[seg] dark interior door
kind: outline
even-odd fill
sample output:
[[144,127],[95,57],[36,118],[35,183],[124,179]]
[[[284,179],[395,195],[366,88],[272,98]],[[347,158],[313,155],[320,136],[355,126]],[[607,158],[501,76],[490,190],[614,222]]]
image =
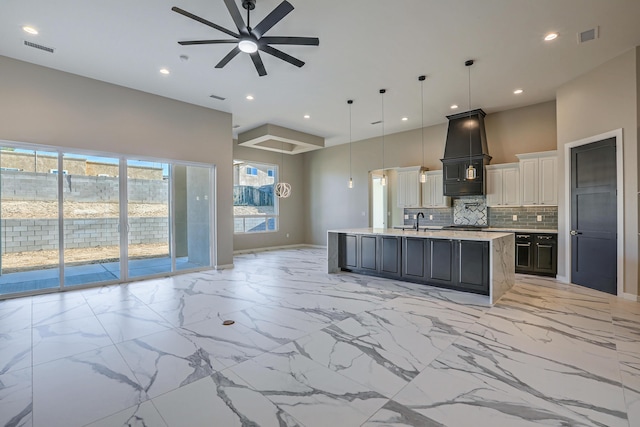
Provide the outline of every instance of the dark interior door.
[[616,157],[615,138],[611,138],[571,149],[571,282],[577,284],[613,294],[617,294],[617,212],[616,189]]

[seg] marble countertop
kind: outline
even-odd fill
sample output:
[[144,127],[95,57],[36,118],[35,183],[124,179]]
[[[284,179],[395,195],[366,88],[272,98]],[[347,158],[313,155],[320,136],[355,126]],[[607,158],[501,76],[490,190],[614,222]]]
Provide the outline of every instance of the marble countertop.
[[512,233],[493,231],[476,231],[438,230],[423,230],[419,231],[413,230],[386,229],[370,228],[359,228],[357,229],[344,229],[328,230],[329,233],[360,234],[365,234],[407,237],[414,237],[438,239],[468,240],[479,241],[491,241],[500,239],[512,235]]

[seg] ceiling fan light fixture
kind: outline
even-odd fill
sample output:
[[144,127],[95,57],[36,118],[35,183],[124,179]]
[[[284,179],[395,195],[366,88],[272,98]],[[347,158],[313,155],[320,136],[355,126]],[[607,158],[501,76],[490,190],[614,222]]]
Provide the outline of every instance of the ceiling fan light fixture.
[[258,46],[256,42],[250,39],[243,39],[238,42],[238,47],[242,52],[250,54],[258,51]]

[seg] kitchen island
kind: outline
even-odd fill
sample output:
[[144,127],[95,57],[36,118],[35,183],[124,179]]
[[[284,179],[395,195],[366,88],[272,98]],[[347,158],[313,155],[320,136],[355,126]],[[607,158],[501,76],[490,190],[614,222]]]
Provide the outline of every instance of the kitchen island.
[[515,283],[515,241],[513,233],[495,232],[443,230],[428,230],[422,231],[408,230],[363,228],[353,229],[329,230],[327,239],[328,273],[346,271],[448,288],[487,295],[491,304],[495,303]]

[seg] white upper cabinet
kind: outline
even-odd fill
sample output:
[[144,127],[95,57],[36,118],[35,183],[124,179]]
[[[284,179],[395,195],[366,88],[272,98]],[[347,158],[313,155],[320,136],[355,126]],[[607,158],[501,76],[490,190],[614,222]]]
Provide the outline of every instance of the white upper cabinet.
[[413,208],[420,207],[421,202],[420,173],[422,168],[418,166],[417,167],[401,168],[397,169],[398,178],[397,181],[397,207],[402,208]]
[[487,206],[493,207],[502,206],[520,206],[520,174],[519,163],[509,163],[507,164],[490,165],[486,166],[486,198]]
[[443,189],[443,173],[442,169],[437,171],[430,171],[426,172],[426,182],[422,184],[422,207],[436,208],[437,207],[450,207],[450,197],[444,196]]
[[557,206],[558,202],[557,197],[557,188],[558,184],[557,173],[557,151],[548,151],[536,153],[518,154],[520,169],[520,185],[521,205],[525,206],[538,205],[542,205]]

